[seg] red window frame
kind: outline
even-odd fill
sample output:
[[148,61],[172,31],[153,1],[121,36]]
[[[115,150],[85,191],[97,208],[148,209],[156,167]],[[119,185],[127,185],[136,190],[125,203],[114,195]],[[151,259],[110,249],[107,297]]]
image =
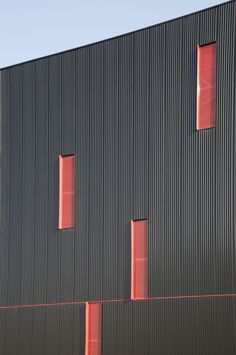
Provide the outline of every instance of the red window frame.
[[74,216],[75,184],[75,155],[68,155],[64,156],[60,155],[59,158],[59,223],[58,225],[59,229],[63,229],[72,228],[75,226]]
[[197,55],[197,130],[202,130],[211,128],[215,127],[215,123],[216,87],[216,43],[210,43],[202,46],[198,46]]
[[148,296],[148,219],[143,219],[141,220],[132,220],[131,223],[131,299],[133,300],[142,299],[146,299]]
[[86,332],[85,351],[85,355],[101,355],[102,327],[102,304],[100,303],[94,303],[86,302]]

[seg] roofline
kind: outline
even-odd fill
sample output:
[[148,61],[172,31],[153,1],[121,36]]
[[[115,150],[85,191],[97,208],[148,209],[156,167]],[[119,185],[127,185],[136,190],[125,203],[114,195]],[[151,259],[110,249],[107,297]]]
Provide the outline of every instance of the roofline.
[[152,25],[135,30],[108,38],[94,42],[70,49],[43,56],[21,62],[4,67],[0,68],[0,72],[1,71],[15,67],[33,62],[34,62],[45,59],[55,56],[68,53],[84,48],[88,47],[107,42],[113,40],[117,39],[142,31],[149,29],[169,23],[192,16],[199,13],[221,7],[231,3],[234,3],[236,0],[230,0],[219,4],[215,5],[211,7],[202,9],[191,13],[168,20]]

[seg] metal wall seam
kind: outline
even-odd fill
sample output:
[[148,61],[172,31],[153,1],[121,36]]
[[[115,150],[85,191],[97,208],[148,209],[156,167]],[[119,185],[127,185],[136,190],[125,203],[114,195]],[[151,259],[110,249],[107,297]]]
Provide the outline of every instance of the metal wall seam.
[[[34,252],[35,248],[34,244],[35,218],[35,135],[36,137],[35,127],[35,63],[30,63],[30,65],[23,65],[23,79],[22,83],[23,97],[22,107],[23,109],[22,118],[23,141],[22,152],[23,157],[22,170],[22,233],[21,256],[21,272],[20,295],[20,304],[29,304],[33,303],[33,290],[34,258]],[[31,311],[19,314],[20,319],[19,332],[19,345],[18,354],[30,354],[32,338],[27,342],[22,341],[27,334],[32,334],[32,309]]]
[[149,100],[148,96],[149,92],[148,90],[149,80],[149,30],[141,31],[134,34],[134,51],[133,55],[134,63],[134,86],[133,90],[134,100],[134,124],[133,128],[134,132],[133,135],[134,139],[133,164],[133,214],[132,219],[140,219],[147,218],[148,210],[148,120],[149,122],[148,113],[148,104]]
[[[49,125],[48,116],[48,59],[43,59],[36,63],[35,93],[36,99],[36,115],[35,130],[36,134],[35,141],[35,220],[34,267],[34,274],[33,278],[34,282],[33,289],[33,299],[34,303],[42,302],[46,302],[47,265],[47,235],[48,213],[48,186],[49,150],[49,138],[48,129]],[[45,348],[45,344],[46,310],[44,309],[40,311],[33,310],[32,337],[32,353],[38,355],[44,352]]]
[[118,238],[117,242],[118,248],[117,273],[117,298],[129,298],[130,294],[130,256],[131,252],[130,245],[130,220],[132,219],[133,169],[133,84],[133,35],[130,36],[119,38],[118,63],[119,67],[118,90],[118,98],[119,96],[118,109],[119,114],[118,121],[118,145],[119,149],[118,156],[118,196],[119,200],[118,207]]
[[102,299],[115,299],[117,295],[117,237],[118,215],[118,143],[119,139],[118,134],[118,40],[104,43],[104,56],[103,60],[104,80],[103,92],[104,112],[104,173],[103,177],[104,185],[104,217],[103,248],[101,258],[103,279],[102,292]]
[[[48,186],[48,207],[47,260],[47,302],[55,301],[60,299],[60,286],[61,280],[60,257],[60,252],[62,232],[58,230],[58,184],[59,180],[58,171],[58,157],[60,153],[61,145],[61,55],[50,59],[48,64],[49,74],[48,78],[49,80],[48,84],[49,106],[48,105],[49,115],[49,129],[48,133],[49,141],[49,155]],[[58,351],[60,326],[59,317],[59,309],[50,310],[46,310],[46,332],[45,355]]]
[[176,295],[180,292],[179,288],[181,276],[180,274],[181,256],[180,218],[181,216],[180,204],[181,158],[181,121],[180,110],[181,94],[180,90],[181,74],[182,22],[176,21],[166,25],[166,50],[165,83],[165,104],[164,108],[165,112],[164,129],[164,184],[163,188],[164,192],[163,213],[164,227],[163,231],[164,241],[164,295]]
[[76,105],[76,111],[75,115],[76,125],[76,144],[75,151],[78,157],[76,161],[76,182],[75,189],[77,192],[75,198],[76,213],[75,220],[76,227],[75,230],[75,268],[74,291],[74,300],[79,300],[88,301],[88,295],[89,263],[89,225],[90,221],[89,214],[89,202],[90,198],[89,179],[90,153],[90,140],[89,136],[90,118],[90,97],[89,93],[90,87],[90,71],[89,67],[90,59],[89,47],[80,51],[76,51],[76,97],[75,101]]
[[[75,52],[62,54],[61,61],[61,154],[65,155],[74,154],[74,188],[77,177],[76,172],[76,167],[78,156],[75,152],[75,136],[76,132],[75,125],[75,89],[76,85],[75,64]],[[76,224],[72,229],[64,230],[61,235],[60,266],[61,271],[60,272],[60,299],[64,301],[70,301],[74,299],[75,264],[74,260],[75,248],[75,232]],[[60,321],[59,342],[59,354],[72,354],[73,348],[74,324],[73,307],[61,308],[59,317]],[[74,222],[76,212],[75,197],[74,195]],[[79,193],[75,188],[75,195]]]
[[[10,141],[10,154],[9,161],[10,165],[9,186],[9,209],[10,213],[9,218],[9,234],[8,267],[8,293],[7,300],[8,304],[15,302],[19,303],[20,299],[20,267],[22,227],[21,225],[22,221],[21,215],[22,207],[22,125],[22,67],[18,67],[12,69],[9,73],[9,88],[10,92],[9,99],[9,115],[10,127],[9,127],[11,136]],[[19,328],[19,313],[11,313],[7,312],[6,339],[6,355],[9,352],[17,352]],[[18,172],[14,174],[11,172]]]
[[[9,192],[10,166],[9,162],[10,152],[10,141],[9,118],[9,70],[4,70],[0,72],[0,141],[1,139],[0,148],[0,241],[1,249],[0,256],[1,254],[0,263],[0,300],[1,304],[7,304],[7,296],[8,292],[7,288],[8,282],[8,268],[9,246],[9,212],[9,198],[10,190]],[[7,312],[3,312],[0,316],[1,317],[0,326],[0,352],[5,355],[6,335],[6,330]]]
[[103,89],[103,43],[90,48],[90,131],[90,151],[89,184],[90,193],[89,206],[89,295],[88,300],[92,300],[101,299],[102,293],[102,263],[103,237],[104,227],[103,225],[104,217],[104,149],[103,140],[104,142],[104,124]]
[[164,223],[163,219],[164,215],[163,206],[164,193],[163,189],[164,179],[164,99],[165,83],[164,79],[165,67],[165,53],[166,47],[165,38],[166,26],[159,26],[150,30],[150,75],[149,90],[150,94],[149,103],[149,198],[149,275],[149,296],[160,295],[164,294],[164,242],[163,233]]
[[233,277],[228,278],[224,276],[233,274],[233,247],[234,243],[233,224],[233,216],[231,211],[233,210],[233,186],[234,182],[233,175],[233,165],[232,134],[234,122],[233,107],[235,98],[234,95],[232,81],[235,71],[235,64],[233,59],[235,50],[235,37],[234,26],[236,18],[233,4],[229,4],[223,8],[218,9],[218,28],[217,77],[217,122],[218,128],[216,131],[216,292],[233,292]]
[[196,294],[198,290],[197,287],[197,246],[198,234],[197,211],[197,176],[196,172],[197,168],[198,150],[197,151],[198,133],[196,130],[196,85],[197,63],[197,39],[198,19],[195,15],[190,17],[183,19],[182,70],[181,103],[181,129],[182,133],[181,144],[181,155],[182,159],[181,168],[181,240],[182,247],[181,268],[180,272],[181,276],[180,285],[181,293],[186,294]]
[[[216,186],[215,182],[216,176],[216,131],[218,122],[216,116],[216,128],[198,132],[198,223],[199,227],[198,234],[198,279],[199,283],[198,288],[198,292],[205,290],[208,292],[215,292],[215,210],[215,196]],[[199,14],[199,33],[198,44],[204,44],[217,41],[216,33],[217,23],[217,9]]]

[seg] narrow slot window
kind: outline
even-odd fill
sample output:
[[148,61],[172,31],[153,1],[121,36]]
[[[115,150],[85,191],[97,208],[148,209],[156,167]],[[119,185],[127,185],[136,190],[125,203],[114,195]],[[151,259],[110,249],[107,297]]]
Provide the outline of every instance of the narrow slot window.
[[102,304],[100,303],[91,303],[87,302],[86,305],[86,332],[85,351],[85,355],[101,355],[101,337],[102,315]]
[[74,228],[74,209],[75,187],[74,177],[75,163],[75,155],[61,156],[60,154],[59,159],[59,229]]
[[216,43],[212,43],[202,46],[198,46],[197,65],[197,130],[201,130],[215,127],[215,107],[216,85]]
[[131,223],[131,299],[133,300],[140,299],[144,299],[148,297],[148,220],[132,220]]

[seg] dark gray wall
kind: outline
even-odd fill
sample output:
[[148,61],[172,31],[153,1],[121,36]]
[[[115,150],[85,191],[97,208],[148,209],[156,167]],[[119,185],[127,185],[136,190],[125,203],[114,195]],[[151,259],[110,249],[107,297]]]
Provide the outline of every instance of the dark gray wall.
[[[103,42],[5,69],[0,71],[1,108],[0,113],[1,140],[0,149],[1,222],[0,245],[0,305],[32,304],[111,299],[130,299],[130,219],[135,218],[149,218],[149,297],[208,294],[236,293],[235,274],[235,155],[236,3],[232,2],[202,12]],[[103,354],[129,355],[144,354],[236,354],[235,335],[236,327],[235,298],[220,298],[111,303],[103,305]],[[0,309],[0,355],[30,354],[67,355],[84,353],[84,305],[68,305],[59,307],[42,307],[22,309]],[[196,91],[197,45],[213,41],[217,42],[217,73],[216,128],[200,132],[196,132]],[[58,231],[58,154],[76,154],[76,229]]]

